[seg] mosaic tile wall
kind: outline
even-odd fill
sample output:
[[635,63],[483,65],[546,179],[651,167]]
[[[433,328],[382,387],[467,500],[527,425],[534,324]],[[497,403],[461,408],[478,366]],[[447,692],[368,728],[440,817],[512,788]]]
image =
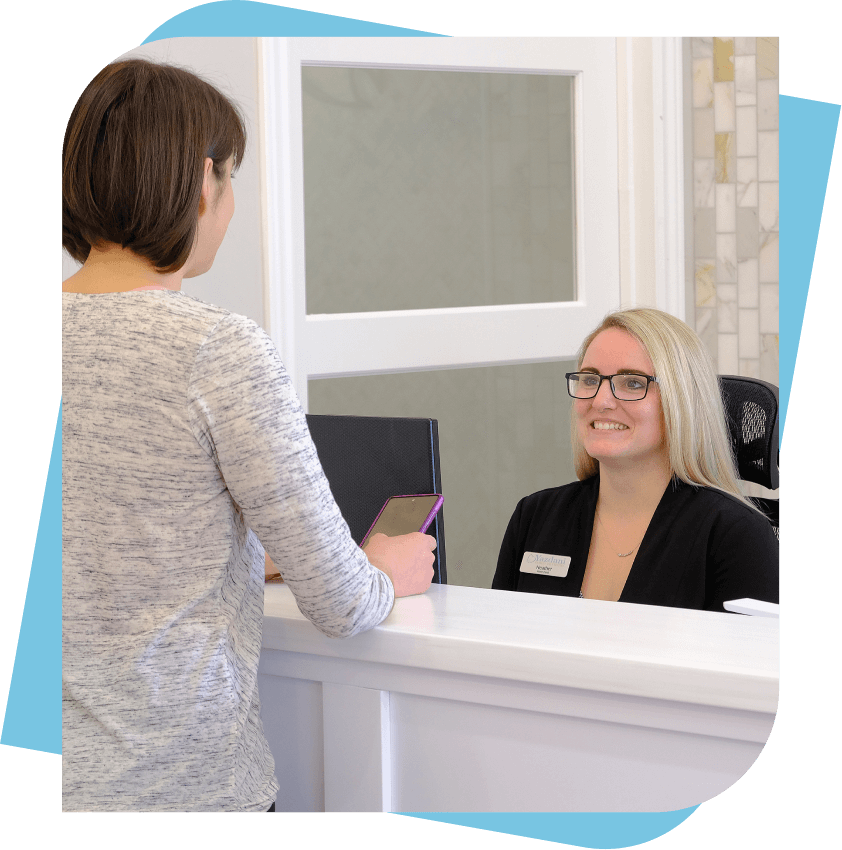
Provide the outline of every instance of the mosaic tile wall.
[[693,165],[695,305],[695,328],[714,357],[719,373],[757,377],[778,385],[779,178],[778,173],[778,38],[745,37],[691,38],[693,85]]

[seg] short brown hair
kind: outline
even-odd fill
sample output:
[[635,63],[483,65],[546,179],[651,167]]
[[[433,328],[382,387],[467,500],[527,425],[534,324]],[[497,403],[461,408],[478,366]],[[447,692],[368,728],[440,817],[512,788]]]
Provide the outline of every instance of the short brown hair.
[[77,102],[68,123],[63,144],[62,194],[63,212],[63,246],[76,261],[85,263],[92,245],[115,243],[149,260],[162,274],[176,271],[186,263],[195,239],[206,156],[212,159],[215,176],[222,177],[225,163],[232,157],[234,169],[241,164],[246,142],[244,121],[236,106],[214,87],[190,71],[175,66],[133,59],[112,63],[96,75]]

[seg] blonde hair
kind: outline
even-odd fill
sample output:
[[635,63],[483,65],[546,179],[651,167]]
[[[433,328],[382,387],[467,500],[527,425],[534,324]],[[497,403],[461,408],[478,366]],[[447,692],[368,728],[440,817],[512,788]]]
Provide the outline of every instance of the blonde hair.
[[[581,366],[587,349],[598,334],[609,328],[618,328],[627,332],[641,344],[652,362],[658,381],[670,467],[677,478],[691,485],[712,487],[728,493],[749,506],[755,507],[740,493],[720,389],[711,358],[697,335],[686,323],[667,313],[651,308],[634,308],[610,313],[584,340],[578,352],[577,368]],[[574,414],[572,420],[572,447],[576,473],[580,481],[596,475],[599,469],[598,461],[587,454],[579,438]]]

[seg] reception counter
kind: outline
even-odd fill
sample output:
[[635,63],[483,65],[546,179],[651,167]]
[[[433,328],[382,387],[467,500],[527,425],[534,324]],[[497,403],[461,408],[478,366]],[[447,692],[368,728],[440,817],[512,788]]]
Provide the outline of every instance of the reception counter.
[[393,611],[380,627],[345,641],[325,638],[300,614],[286,585],[267,585],[259,682],[263,720],[281,786],[276,805],[278,811],[670,811],[701,803],[726,789],[751,766],[769,736],[777,705],[779,620],[433,584],[426,595],[397,600]]

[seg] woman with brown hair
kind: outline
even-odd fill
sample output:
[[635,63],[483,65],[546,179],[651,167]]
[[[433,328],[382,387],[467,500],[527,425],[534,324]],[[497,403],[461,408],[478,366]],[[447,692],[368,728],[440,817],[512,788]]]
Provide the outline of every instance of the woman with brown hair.
[[347,637],[377,625],[390,613],[395,597],[424,592],[431,583],[434,541],[425,534],[373,538],[365,554],[354,543],[324,477],[297,398],[272,342],[254,322],[180,293],[181,281],[209,270],[235,208],[230,177],[245,153],[244,125],[233,104],[212,86],[184,69],[132,59],[107,66],[88,86],[70,116],[63,151],[63,246],[83,267],[63,285],[63,806],[64,810],[270,811],[279,785],[261,723],[257,681],[263,615],[264,551],[278,565],[302,612],[327,636]]
[[778,602],[778,544],[769,521],[740,493],[728,439],[722,400],[712,363],[697,335],[683,321],[656,309],[640,308],[611,313],[581,344],[576,371],[565,376],[572,399],[572,447],[578,482],[529,495],[519,502],[503,539],[493,588],[656,605],[723,611],[722,602],[745,597]]

